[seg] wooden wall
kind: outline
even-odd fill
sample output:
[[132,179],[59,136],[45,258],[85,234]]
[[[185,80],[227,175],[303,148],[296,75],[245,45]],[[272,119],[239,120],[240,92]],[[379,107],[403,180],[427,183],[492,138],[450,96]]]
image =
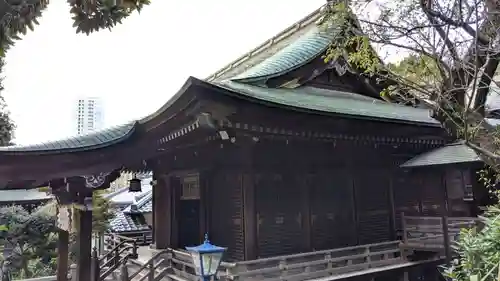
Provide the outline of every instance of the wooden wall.
[[[406,173],[397,168],[401,161],[388,161],[395,149],[384,150],[372,145],[357,147],[347,143],[331,144],[262,139],[253,143],[246,141],[245,145],[252,146],[251,151],[241,163],[251,162],[251,169],[243,169],[236,156],[243,148],[237,141],[233,144],[225,143],[218,153],[226,157],[229,164],[220,166],[214,170],[210,188],[211,200],[210,230],[213,242],[229,247],[228,258],[234,260],[267,257],[309,251],[394,240],[399,226],[399,213],[404,212],[410,214],[435,215],[440,213],[444,205],[444,191],[439,173]],[[244,200],[244,178],[249,178],[255,190],[252,201]],[[245,229],[246,222],[255,219],[255,229]],[[255,244],[245,241],[254,234],[245,232],[255,232]],[[244,212],[250,208],[254,216]],[[363,151],[362,155],[354,156],[357,151]]]
[[[171,172],[177,169],[203,170],[206,177],[206,193],[204,206],[208,221],[207,226],[212,242],[228,248],[227,260],[252,259],[308,251],[395,240],[399,222],[399,214],[404,211],[410,214],[438,214],[443,207],[444,195],[441,176],[433,174],[414,176],[399,169],[399,165],[416,155],[436,147],[441,139],[436,137],[437,141],[425,141],[439,134],[439,129],[361,120],[354,120],[293,113],[279,109],[270,109],[245,103],[242,107],[231,103],[237,113],[220,126],[227,131],[231,138],[226,140],[211,136],[206,144],[200,144],[203,136],[184,141],[186,149],[178,149],[162,157],[163,170]],[[320,135],[336,135],[329,139]]]

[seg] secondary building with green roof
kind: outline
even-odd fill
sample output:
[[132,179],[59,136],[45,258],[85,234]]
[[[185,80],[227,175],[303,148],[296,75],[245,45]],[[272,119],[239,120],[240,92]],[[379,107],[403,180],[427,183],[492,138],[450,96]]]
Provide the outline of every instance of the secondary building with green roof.
[[[452,141],[427,109],[389,103],[380,98],[380,87],[375,79],[355,72],[342,60],[325,63],[323,57],[329,45],[335,42],[336,31],[316,26],[322,15],[319,9],[205,79],[189,77],[184,84],[159,110],[140,120],[79,137],[29,146],[0,147],[0,182],[10,188],[29,185],[36,186],[49,182],[54,189],[65,195],[68,179],[83,177],[87,187],[103,188],[121,171],[140,172],[153,170],[152,213],[154,243],[157,249],[180,248],[201,243],[205,233],[209,233],[212,243],[227,247],[226,260],[238,261],[396,240],[401,232],[400,213],[420,216],[449,214],[449,210],[458,210],[457,215],[466,216],[470,214],[467,203],[462,200],[450,205],[447,199],[449,181],[445,170],[419,169],[408,171],[400,165],[423,153],[442,147]],[[462,166],[448,168],[462,173]]]

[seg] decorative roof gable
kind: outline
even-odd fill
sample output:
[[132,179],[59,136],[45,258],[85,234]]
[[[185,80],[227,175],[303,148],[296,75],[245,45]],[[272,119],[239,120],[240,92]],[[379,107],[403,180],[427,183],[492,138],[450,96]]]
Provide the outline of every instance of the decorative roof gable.
[[310,27],[308,32],[298,38],[293,42],[255,66],[232,78],[229,80],[241,82],[252,82],[258,80],[266,80],[286,73],[304,65],[324,53],[328,48],[337,35],[336,29],[334,27],[322,29],[315,24]]
[[220,81],[233,78],[266,60],[268,58],[279,52],[290,44],[294,43],[297,39],[317,28],[316,23],[321,17],[321,12],[324,6],[322,6],[302,19],[276,35],[257,47],[232,62],[208,77],[205,80],[209,82]]

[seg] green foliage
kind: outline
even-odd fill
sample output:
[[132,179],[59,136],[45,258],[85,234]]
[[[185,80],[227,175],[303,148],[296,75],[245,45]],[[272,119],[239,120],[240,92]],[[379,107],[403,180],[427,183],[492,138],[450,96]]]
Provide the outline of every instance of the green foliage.
[[[145,6],[150,4],[150,0],[125,0],[121,1],[107,0],[67,0],[74,23],[73,24],[77,33],[84,33],[88,35],[93,32],[106,28],[110,29],[120,23],[135,11],[140,12]],[[0,56],[3,57],[8,48],[12,46],[16,40],[20,40],[22,35],[26,34],[28,29],[33,31],[35,26],[39,24],[38,19],[42,16],[42,12],[48,7],[49,0],[26,0],[22,1],[18,0],[1,0],[0,3]],[[116,6],[116,2],[122,3]],[[4,1],[5,4],[1,4]]]
[[[11,144],[13,137],[15,126],[11,118],[10,119],[10,114],[6,107],[5,101],[1,95],[1,93],[4,89],[3,84],[3,77],[0,77],[0,146],[12,145]],[[4,65],[4,61],[2,57],[0,57],[0,75],[1,75]]]
[[0,232],[0,245],[4,248],[5,258],[9,268],[15,277],[29,278],[39,276],[40,272],[54,272],[49,269],[54,267],[53,261],[56,257],[56,244],[57,240],[55,220],[54,216],[45,212],[38,210],[30,214],[20,206],[14,206],[0,208],[0,222],[7,226],[7,230]]
[[456,248],[459,258],[455,260],[451,266],[445,268],[444,275],[455,281],[468,281],[472,280],[487,281],[497,281],[499,276],[500,252],[500,205],[490,206],[484,216],[485,227],[480,230],[476,228],[464,230],[461,231],[460,236],[456,244]]
[[405,78],[415,84],[419,85],[423,87],[432,83],[442,83],[442,78],[439,73],[439,69],[435,62],[432,58],[428,57],[429,56],[413,54],[406,57],[398,63],[390,63],[385,66],[385,68],[395,74]]
[[99,190],[93,193],[93,209],[94,207],[93,214],[93,232],[97,234],[101,233],[105,233],[109,228],[109,221],[114,218],[114,213],[109,201],[103,197],[104,191]]
[[76,33],[82,33],[89,34],[92,32],[106,28],[110,29],[120,23],[134,11],[140,12],[144,6],[150,4],[150,0],[125,0],[122,5],[115,5],[116,1],[110,0],[95,0],[93,5],[90,0],[83,4],[77,4],[82,1],[68,0],[71,8],[70,11],[73,15],[74,22],[73,27],[76,27]]
[[47,0],[28,0],[24,1],[14,0],[2,0],[3,3],[0,6],[0,56],[4,56],[9,47],[13,45],[15,40],[19,40],[21,35],[25,35],[28,29],[33,30],[35,25],[39,25],[38,20],[42,15],[42,11],[46,8],[49,1]]
[[[30,214],[20,206],[16,206],[0,208],[0,245],[5,249],[10,249],[4,261],[15,279],[22,279],[36,277],[46,276],[55,274],[57,255],[56,251],[57,247],[57,238],[56,215],[53,207],[47,205],[42,207]],[[106,232],[109,226],[108,222],[113,216],[109,201],[102,196],[103,191],[99,191],[93,193],[93,232],[96,234]],[[76,233],[70,234],[70,259],[74,261],[78,253],[76,245]],[[55,201],[48,204],[56,204]],[[75,220],[79,219],[76,215]]]
[[373,75],[377,73],[382,65],[380,60],[371,45],[368,37],[362,35],[358,25],[355,21],[354,17],[344,2],[340,2],[333,5],[329,6],[326,12],[326,20],[323,22],[326,28],[338,34],[335,41],[331,44],[326,53],[324,58],[325,62],[332,60],[344,59],[349,63],[351,67],[354,67],[366,74]]

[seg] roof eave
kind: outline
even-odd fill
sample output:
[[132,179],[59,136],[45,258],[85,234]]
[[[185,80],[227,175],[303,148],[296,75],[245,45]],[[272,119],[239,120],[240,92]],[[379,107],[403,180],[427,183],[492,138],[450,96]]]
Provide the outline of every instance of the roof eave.
[[125,142],[133,136],[136,131],[138,123],[134,121],[134,124],[128,132],[124,135],[110,141],[94,145],[85,146],[72,148],[50,149],[42,149],[10,150],[0,150],[0,155],[40,155],[68,153],[80,152],[99,149],[108,147]]
[[363,120],[378,121],[382,122],[404,124],[421,126],[428,127],[434,127],[438,128],[443,126],[438,122],[434,123],[417,121],[382,118],[363,116],[344,114],[316,110],[300,107],[296,107],[277,103],[255,98],[242,94],[230,88],[220,84],[215,84],[194,78],[193,82],[202,87],[217,91],[226,95],[251,102],[268,106],[281,108],[297,112],[309,113],[327,116],[341,117],[353,119]]
[[468,165],[477,164],[481,164],[484,162],[481,160],[475,160],[471,161],[452,162],[442,163],[438,163],[429,165],[419,164],[414,165],[410,163],[405,163],[399,166],[402,168],[407,169],[417,169],[421,168],[438,167],[449,166]]

